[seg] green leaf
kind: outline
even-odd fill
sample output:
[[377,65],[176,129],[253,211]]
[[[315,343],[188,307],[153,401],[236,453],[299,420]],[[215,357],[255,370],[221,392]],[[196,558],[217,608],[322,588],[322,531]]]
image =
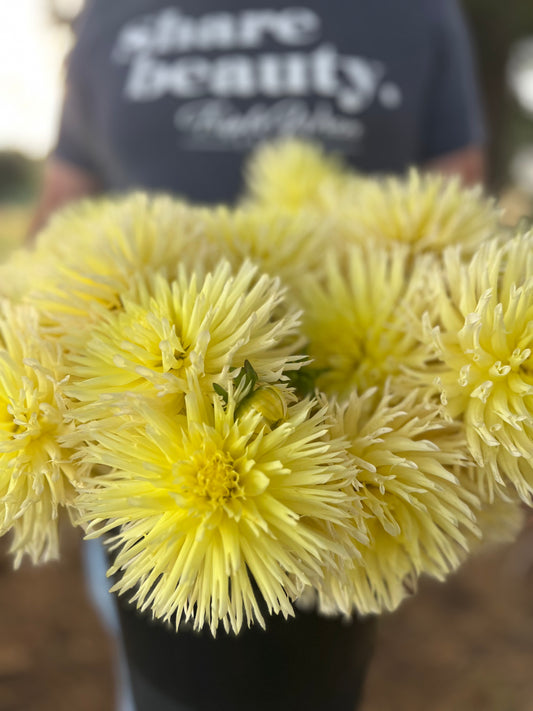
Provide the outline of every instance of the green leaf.
[[213,383],[213,388],[216,394],[220,396],[223,400],[224,404],[227,405],[228,403],[228,392],[220,385],[216,383]]

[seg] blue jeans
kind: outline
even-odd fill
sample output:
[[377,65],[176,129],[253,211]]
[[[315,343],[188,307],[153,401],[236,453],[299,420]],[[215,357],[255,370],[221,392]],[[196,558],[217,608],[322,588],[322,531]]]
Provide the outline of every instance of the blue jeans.
[[97,540],[84,540],[82,546],[82,557],[87,590],[92,603],[101,620],[104,627],[114,641],[114,671],[116,683],[116,711],[136,711],[131,688],[130,677],[124,653],[119,620],[115,596],[108,591],[113,582],[105,576],[108,566],[105,550],[102,543]]

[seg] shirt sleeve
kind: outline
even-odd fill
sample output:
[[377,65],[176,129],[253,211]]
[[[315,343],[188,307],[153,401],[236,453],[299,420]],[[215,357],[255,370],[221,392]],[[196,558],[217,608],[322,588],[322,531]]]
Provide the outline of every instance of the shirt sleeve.
[[454,151],[474,145],[481,145],[485,139],[485,128],[471,43],[465,21],[457,0],[430,0],[432,11],[430,39],[433,43],[433,62],[430,69],[427,96],[422,125],[422,136],[419,161],[424,162]]

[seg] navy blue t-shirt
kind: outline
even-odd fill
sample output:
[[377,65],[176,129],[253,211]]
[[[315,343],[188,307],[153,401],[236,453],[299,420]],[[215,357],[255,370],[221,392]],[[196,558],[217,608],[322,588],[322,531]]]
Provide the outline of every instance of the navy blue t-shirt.
[[265,6],[237,0],[90,0],[78,24],[78,39],[70,58],[64,111],[55,156],[93,174],[107,190],[124,190],[136,187],[170,191],[201,201],[232,200],[240,190],[243,158],[256,143],[285,135],[308,137],[343,155],[351,165],[366,172],[395,171],[483,141],[483,129],[467,33],[456,0],[303,0],[303,5],[289,5],[281,0],[266,0]]

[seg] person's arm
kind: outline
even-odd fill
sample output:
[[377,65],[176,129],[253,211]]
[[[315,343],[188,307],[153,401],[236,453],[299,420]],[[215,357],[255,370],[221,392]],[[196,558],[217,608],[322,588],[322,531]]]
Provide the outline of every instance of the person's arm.
[[66,204],[100,192],[102,188],[100,176],[101,168],[98,156],[100,152],[94,126],[93,109],[94,102],[91,98],[91,84],[88,72],[90,61],[83,31],[85,14],[90,6],[89,2],[77,23],[77,38],[67,64],[65,95],[56,145],[46,164],[40,194],[29,231],[28,242],[33,241],[37,232],[45,226],[51,214]]
[[40,229],[44,227],[52,213],[68,203],[99,192],[100,187],[97,179],[88,172],[72,164],[52,156],[45,168],[41,192],[32,220],[29,231],[28,242],[31,243]]
[[441,156],[427,162],[422,166],[424,170],[440,173],[446,175],[458,175],[462,180],[465,185],[469,186],[484,183],[486,176],[486,158],[484,149],[479,146],[470,146]]
[[430,41],[433,47],[433,60],[429,77],[427,98],[422,129],[419,163],[427,170],[460,176],[467,185],[482,182],[485,176],[485,129],[477,79],[469,34],[457,0],[429,0],[428,6],[432,14]]

